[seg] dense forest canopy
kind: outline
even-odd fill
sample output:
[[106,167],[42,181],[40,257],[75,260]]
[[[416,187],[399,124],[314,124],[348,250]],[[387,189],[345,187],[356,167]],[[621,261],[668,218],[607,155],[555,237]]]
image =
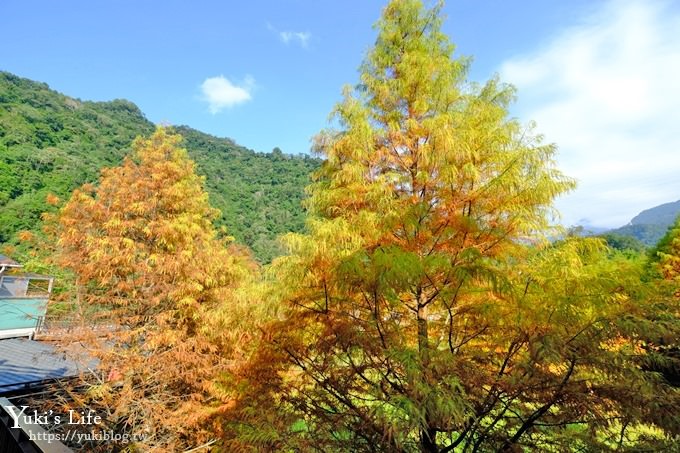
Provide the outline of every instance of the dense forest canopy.
[[[47,194],[53,194],[63,199],[84,182],[95,182],[102,168],[118,165],[131,150],[130,146],[135,137],[151,134],[155,127],[132,102],[121,100],[106,102],[84,102],[50,90],[48,86],[0,71],[0,243],[16,242],[16,233],[23,230],[39,232],[41,213],[55,210],[46,201]],[[238,241],[250,247],[260,262],[268,262],[281,251],[275,237],[286,232],[303,230],[304,214],[301,204],[310,173],[319,166],[319,160],[305,155],[291,156],[280,152],[258,153],[238,145],[231,140],[214,137],[181,125],[177,130],[184,138],[189,154],[197,163],[197,172],[206,177],[206,185],[212,205],[221,211],[215,226],[225,226]]]

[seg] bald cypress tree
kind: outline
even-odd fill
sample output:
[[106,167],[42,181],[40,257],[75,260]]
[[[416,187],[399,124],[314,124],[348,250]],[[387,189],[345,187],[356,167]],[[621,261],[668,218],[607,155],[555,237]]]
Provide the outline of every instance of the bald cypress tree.
[[[645,376],[633,367],[614,366],[633,345],[631,327],[616,326],[615,319],[636,310],[636,268],[624,260],[609,261],[606,248],[599,241],[571,239],[557,245],[548,244],[553,200],[575,185],[554,166],[555,147],[507,115],[515,91],[495,78],[480,86],[467,81],[468,59],[453,56],[453,47],[441,30],[440,5],[428,10],[418,0],[392,0],[377,25],[378,39],[361,67],[360,85],[348,90],[333,112],[339,128],[323,131],[316,139],[316,149],[326,160],[309,189],[309,233],[287,235],[288,254],[273,263],[284,314],[268,326],[260,351],[242,372],[244,394],[229,424],[228,444],[232,449],[255,444],[260,448],[332,451],[395,451],[512,450],[519,447],[547,448],[567,438],[560,435],[566,426],[590,423],[594,430],[577,433],[592,440],[598,427],[607,430],[628,404],[640,404],[643,397],[630,395],[631,385],[645,382]],[[669,406],[659,402],[662,413],[669,414]]]
[[87,325],[100,322],[109,327],[105,342],[93,331],[79,339],[89,343],[90,350],[99,360],[103,379],[90,387],[86,397],[79,397],[76,402],[90,405],[106,415],[106,423],[121,435],[130,436],[139,448],[157,451],[183,450],[207,441],[213,434],[210,419],[229,400],[219,385],[220,377],[235,359],[246,333],[235,327],[232,316],[242,308],[237,302],[236,289],[250,276],[246,255],[218,238],[211,221],[218,212],[209,205],[202,178],[195,173],[195,165],[179,145],[181,137],[159,127],[149,138],[137,138],[133,144],[134,152],[121,166],[103,170],[98,186],[88,184],[75,191],[61,210],[55,228],[58,235],[59,263],[75,273],[78,290],[79,312],[88,314]]

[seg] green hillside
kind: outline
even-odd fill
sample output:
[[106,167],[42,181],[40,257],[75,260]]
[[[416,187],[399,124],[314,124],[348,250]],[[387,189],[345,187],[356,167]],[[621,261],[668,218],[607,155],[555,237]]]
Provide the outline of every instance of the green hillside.
[[[129,151],[132,140],[137,136],[151,133],[155,127],[134,104],[128,101],[91,102],[74,99],[49,89],[48,85],[18,77],[6,72],[0,72],[0,243],[13,242],[17,232],[23,230],[39,231],[41,213],[53,209],[45,201],[48,192],[65,199],[73,189],[86,182],[96,181],[101,167],[118,165]],[[259,261],[267,262],[278,253],[276,236],[287,231],[300,231],[303,227],[303,210],[300,203],[311,172],[317,168],[320,160],[304,156],[289,156],[277,151],[272,153],[258,153],[238,145],[229,139],[214,137],[184,126],[175,129],[186,138],[184,145],[197,164],[199,172],[206,177],[206,184],[213,205],[223,211],[217,225],[224,225],[237,240],[251,247]]]
[[667,231],[668,225],[652,224],[636,224],[634,225],[630,224],[610,231],[607,233],[612,233],[617,235],[629,237],[636,239],[646,246],[650,247],[655,245]]
[[304,226],[305,214],[301,206],[305,186],[309,183],[309,176],[320,164],[320,160],[305,155],[295,156],[286,155],[277,150],[271,153],[257,153],[237,145],[228,139],[217,138],[182,125],[175,130],[185,137],[184,144],[197,164],[200,173],[206,176],[206,185],[211,197],[211,204],[222,212],[221,224],[226,225],[230,234],[234,235],[238,241],[250,246],[260,260],[266,262],[279,253],[276,236],[291,231],[301,231]]
[[662,204],[643,211],[633,218],[629,224],[608,232],[618,235],[632,237],[638,240],[647,246],[654,246],[664,235],[680,213],[680,199],[679,201]]

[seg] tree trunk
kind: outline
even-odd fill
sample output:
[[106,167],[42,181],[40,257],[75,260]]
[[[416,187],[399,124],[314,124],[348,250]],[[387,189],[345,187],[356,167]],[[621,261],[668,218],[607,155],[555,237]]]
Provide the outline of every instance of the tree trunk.
[[[417,324],[418,332],[418,346],[422,369],[426,374],[429,367],[430,362],[429,339],[428,329],[427,308],[424,295],[421,291],[418,296]],[[435,453],[439,451],[436,444],[436,429],[431,427],[431,418],[428,410],[426,406],[425,420],[426,424],[420,431],[420,446],[422,452]],[[424,379],[429,379],[425,374]]]

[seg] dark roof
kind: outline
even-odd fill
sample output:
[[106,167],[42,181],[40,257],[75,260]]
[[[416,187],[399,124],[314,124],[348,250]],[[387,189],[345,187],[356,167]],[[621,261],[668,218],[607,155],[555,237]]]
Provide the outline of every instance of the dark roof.
[[21,267],[21,265],[15,261],[4,255],[0,254],[0,266],[15,267]]
[[50,343],[22,338],[0,339],[0,395],[36,384],[55,379],[77,376],[80,369],[76,362],[58,350]]

